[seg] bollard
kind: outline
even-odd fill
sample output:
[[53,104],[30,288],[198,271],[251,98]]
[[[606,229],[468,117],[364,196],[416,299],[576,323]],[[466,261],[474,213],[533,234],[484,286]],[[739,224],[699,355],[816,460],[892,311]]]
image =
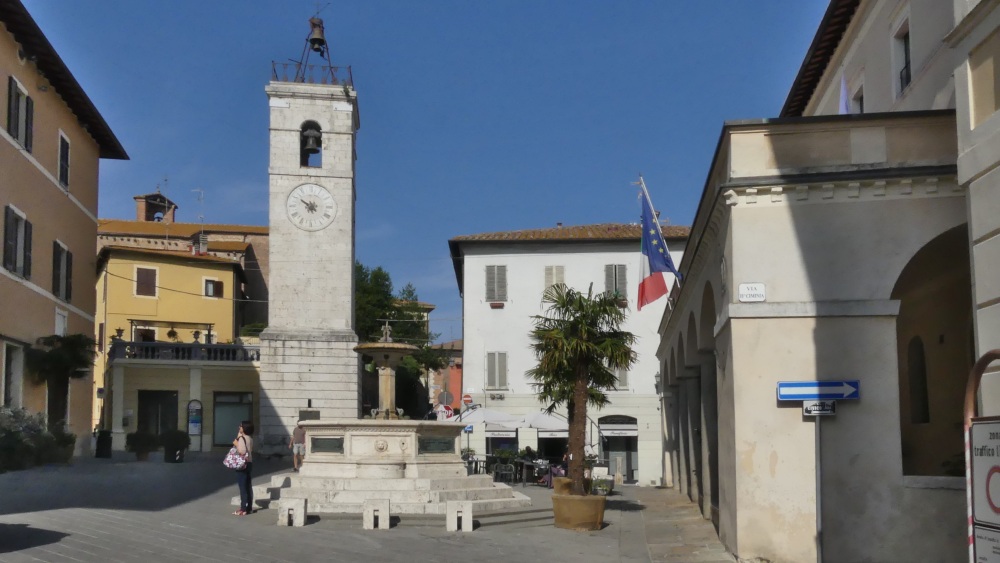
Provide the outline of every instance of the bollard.
[[368,530],[376,529],[385,530],[390,529],[390,503],[389,499],[370,499],[364,501],[363,508],[363,529]]
[[300,499],[291,498],[281,500],[278,512],[278,517],[277,526],[291,526],[300,527],[305,526],[307,501],[306,499]]
[[453,531],[473,532],[473,503],[470,501],[448,501],[446,507],[447,507],[446,524],[446,531],[455,532]]

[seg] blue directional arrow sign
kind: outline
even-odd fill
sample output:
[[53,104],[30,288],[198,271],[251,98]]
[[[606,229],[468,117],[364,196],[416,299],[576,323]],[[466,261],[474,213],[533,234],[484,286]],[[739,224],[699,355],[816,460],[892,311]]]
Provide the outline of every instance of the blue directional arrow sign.
[[859,399],[860,384],[858,380],[848,381],[790,381],[778,382],[777,387],[778,400],[788,401],[807,400],[836,400]]

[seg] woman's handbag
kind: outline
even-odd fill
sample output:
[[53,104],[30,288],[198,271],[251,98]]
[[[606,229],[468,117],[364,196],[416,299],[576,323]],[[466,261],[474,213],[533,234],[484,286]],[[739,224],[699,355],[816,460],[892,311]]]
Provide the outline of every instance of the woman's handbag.
[[229,451],[225,457],[223,463],[225,467],[236,470],[241,470],[245,469],[247,461],[247,455],[239,453],[237,448],[234,446]]

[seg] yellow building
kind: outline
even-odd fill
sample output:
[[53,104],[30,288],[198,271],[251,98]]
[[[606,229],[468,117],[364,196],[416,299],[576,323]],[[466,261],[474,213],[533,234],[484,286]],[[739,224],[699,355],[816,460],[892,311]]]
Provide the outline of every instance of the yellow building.
[[97,234],[98,179],[99,159],[128,159],[117,138],[20,1],[0,2],[0,75],[5,87],[0,88],[0,160],[0,205],[3,209],[3,260],[0,266],[0,394],[3,406],[24,408],[46,414],[50,422],[67,421],[70,431],[78,435],[77,455],[89,450],[91,427],[91,375],[71,380],[68,387],[34,384],[24,369],[24,351],[41,337],[56,334],[92,334],[95,317],[95,249]]
[[[236,260],[197,252],[105,245],[98,254],[98,280],[97,333],[101,343],[97,365],[98,398],[94,416],[113,432],[113,447],[121,449],[127,432],[139,431],[157,434],[172,428],[191,432],[194,450],[230,443],[238,421],[256,418],[257,371],[258,349],[238,342],[244,278],[242,265]],[[221,418],[232,417],[228,430],[213,436],[217,413]]]

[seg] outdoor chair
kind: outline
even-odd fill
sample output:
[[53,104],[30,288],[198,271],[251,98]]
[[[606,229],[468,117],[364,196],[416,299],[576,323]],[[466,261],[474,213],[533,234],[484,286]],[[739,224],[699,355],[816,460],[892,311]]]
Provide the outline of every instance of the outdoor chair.
[[494,481],[498,481],[506,483],[511,483],[515,478],[515,470],[513,464],[496,464],[494,467]]

